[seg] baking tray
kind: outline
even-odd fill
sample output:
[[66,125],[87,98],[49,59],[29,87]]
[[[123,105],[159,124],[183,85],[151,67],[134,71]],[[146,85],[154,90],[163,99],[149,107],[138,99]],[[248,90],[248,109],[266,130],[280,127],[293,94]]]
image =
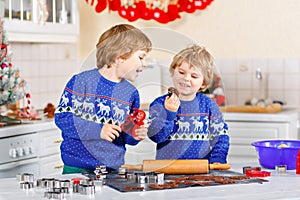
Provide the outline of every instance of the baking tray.
[[[254,178],[248,177],[244,174],[228,170],[224,171],[225,170],[211,170],[209,174],[183,175],[164,175],[164,182],[160,184],[150,183],[138,183],[129,181],[125,178],[120,178],[117,172],[110,172],[107,176],[106,181],[106,185],[120,192],[141,192],[157,190],[171,189],[175,189],[193,187],[204,187],[217,186],[231,184],[245,184],[256,183],[261,184],[269,181],[262,179],[258,178]],[[186,179],[187,177],[193,179],[200,177],[205,177],[212,178],[221,178],[226,181],[226,183],[222,183],[210,180],[192,180]],[[170,184],[174,186],[173,182],[177,183],[175,187],[166,187],[165,189],[162,185],[166,185]],[[90,174],[89,175],[85,174],[90,178],[94,178],[94,175]],[[163,187],[158,187],[154,188],[152,187],[153,185],[157,186],[161,186]],[[142,173],[137,171],[133,171],[136,173]],[[178,181],[184,179],[186,181]]]

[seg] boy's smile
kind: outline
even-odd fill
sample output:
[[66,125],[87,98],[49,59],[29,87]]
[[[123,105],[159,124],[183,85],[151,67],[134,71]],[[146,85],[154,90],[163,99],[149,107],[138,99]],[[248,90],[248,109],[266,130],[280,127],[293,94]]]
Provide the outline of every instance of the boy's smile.
[[143,71],[143,69],[146,65],[146,58],[147,52],[142,50],[139,50],[134,53],[127,59],[123,62],[124,66],[122,66],[123,70],[123,73],[126,75],[123,77],[130,81],[134,81],[137,78],[138,74],[139,73]]
[[192,100],[195,98],[196,94],[198,91],[203,85],[203,76],[201,72],[197,67],[191,66],[185,61],[181,64],[181,66],[176,67],[172,75],[173,85],[174,83],[175,88],[179,91],[180,95],[180,99],[183,100],[187,101]]

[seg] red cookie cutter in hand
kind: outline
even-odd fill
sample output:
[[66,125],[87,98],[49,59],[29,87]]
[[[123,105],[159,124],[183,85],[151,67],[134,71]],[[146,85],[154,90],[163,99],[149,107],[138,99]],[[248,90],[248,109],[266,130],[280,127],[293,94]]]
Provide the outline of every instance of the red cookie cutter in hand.
[[131,133],[132,136],[135,137],[137,136],[135,132],[135,130],[139,128],[140,126],[144,124],[143,120],[146,118],[146,114],[143,110],[137,109],[135,109],[134,113],[130,115],[127,115],[126,118],[125,122],[121,126],[122,131],[126,132],[127,133]]

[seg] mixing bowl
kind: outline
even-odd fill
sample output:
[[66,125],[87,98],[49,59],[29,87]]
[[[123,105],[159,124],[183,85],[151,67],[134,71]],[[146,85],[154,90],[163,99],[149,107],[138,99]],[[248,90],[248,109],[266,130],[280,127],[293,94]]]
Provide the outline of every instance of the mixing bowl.
[[253,142],[252,144],[255,148],[257,153],[259,162],[262,167],[270,169],[275,169],[276,165],[285,165],[287,166],[287,170],[292,170],[296,169],[296,159],[298,152],[300,148],[300,141],[298,140],[264,140],[266,141],[261,141]]

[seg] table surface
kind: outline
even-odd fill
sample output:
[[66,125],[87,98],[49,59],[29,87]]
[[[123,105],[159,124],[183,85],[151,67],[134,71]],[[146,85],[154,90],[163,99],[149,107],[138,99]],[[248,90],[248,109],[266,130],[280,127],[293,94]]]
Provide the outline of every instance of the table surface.
[[[215,200],[222,199],[238,200],[245,199],[249,200],[268,199],[285,199],[287,200],[300,199],[300,175],[296,175],[295,170],[289,170],[284,174],[278,174],[275,170],[261,169],[263,170],[271,172],[271,176],[264,179],[269,181],[262,184],[257,183],[243,184],[222,185],[206,187],[195,187],[156,191],[134,192],[123,193],[111,188],[104,185],[101,191],[97,191],[93,196],[84,195],[76,193],[70,193],[66,195],[65,199],[75,200],[88,199],[118,199],[116,200],[129,199],[133,200],[138,199],[158,199],[162,200],[166,199],[170,200],[183,199],[211,199]],[[20,185],[16,178],[9,178],[7,179],[0,179],[0,200],[37,200],[44,199],[45,188],[35,188],[28,190],[20,189]],[[243,166],[260,166],[256,163],[237,163],[232,165],[231,171],[242,172]],[[79,174],[73,174],[71,175],[62,175],[58,177],[52,177],[50,178],[70,179],[76,177],[83,177]]]

